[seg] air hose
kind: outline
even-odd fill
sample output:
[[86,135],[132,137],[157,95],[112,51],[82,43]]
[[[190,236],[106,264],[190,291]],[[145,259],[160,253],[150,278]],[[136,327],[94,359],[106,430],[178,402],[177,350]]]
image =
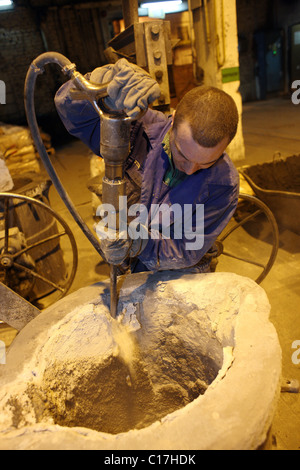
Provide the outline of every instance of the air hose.
[[62,184],[51,162],[41,137],[36,116],[34,99],[36,80],[38,76],[44,72],[44,66],[52,63],[57,64],[68,78],[72,79],[77,89],[86,94],[86,99],[89,99],[97,109],[97,99],[107,96],[105,85],[94,85],[87,81],[80,73],[76,71],[76,65],[72,63],[64,55],[54,52],[46,52],[37,57],[31,64],[26,76],[24,93],[26,117],[34,143],[46,170],[56,189],[61,198],[77,224],[102,258],[104,257],[98,240],[93,234],[80,215]]

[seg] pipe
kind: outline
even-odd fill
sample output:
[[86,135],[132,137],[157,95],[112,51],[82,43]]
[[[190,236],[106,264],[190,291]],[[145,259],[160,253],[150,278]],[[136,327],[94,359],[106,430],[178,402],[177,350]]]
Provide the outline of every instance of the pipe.
[[210,22],[209,24],[209,14],[208,9],[207,0],[204,0],[204,12],[205,16],[206,32],[206,37],[207,43],[210,43],[211,41]]
[[47,52],[37,57],[31,64],[26,76],[24,94],[25,108],[28,124],[35,144],[38,152],[49,175],[55,187],[66,206],[76,222],[101,257],[105,258],[98,241],[77,211],[68,194],[64,188],[51,162],[41,137],[36,117],[34,98],[35,87],[37,76],[44,73],[44,66],[51,63],[54,63],[61,67],[63,73],[70,78],[74,79],[77,86],[83,91],[87,81],[76,70],[76,66],[72,63],[64,55],[54,52]]
[[195,40],[194,21],[194,17],[191,4],[191,0],[188,0],[189,20],[189,27],[191,43],[192,56],[193,66],[193,70],[194,78],[197,79],[197,71],[196,73],[197,67],[197,52],[195,46]]
[[219,68],[223,67],[226,60],[225,36],[225,31],[224,10],[224,5],[223,0],[221,0],[221,24],[222,46],[222,52],[223,56],[221,61],[220,56],[221,56],[220,51],[221,47],[220,46],[220,36],[218,32],[218,18],[217,13],[216,0],[212,0],[215,2],[213,4],[215,20],[216,36],[216,54],[218,66]]

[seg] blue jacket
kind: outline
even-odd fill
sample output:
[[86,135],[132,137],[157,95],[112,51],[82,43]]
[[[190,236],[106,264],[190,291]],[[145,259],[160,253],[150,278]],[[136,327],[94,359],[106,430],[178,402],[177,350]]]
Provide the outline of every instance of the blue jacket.
[[[199,171],[188,177],[173,188],[168,187],[163,180],[169,165],[169,159],[163,148],[162,143],[165,136],[172,124],[171,117],[149,109],[143,118],[132,126],[132,150],[138,147],[139,153],[144,153],[141,164],[136,165],[136,158],[131,155],[128,160],[126,171],[129,189],[128,200],[134,195],[132,202],[139,202],[147,207],[149,213],[151,205],[157,204],[165,209],[178,203],[183,208],[185,204],[189,204],[193,209],[192,214],[192,228],[194,232],[200,228],[196,218],[196,206],[204,203],[204,243],[201,249],[187,249],[187,244],[192,241],[187,238],[184,223],[182,229],[182,238],[172,237],[176,223],[173,212],[170,212],[170,225],[171,239],[164,239],[160,234],[158,239],[150,238],[143,252],[139,255],[139,259],[147,269],[152,270],[184,269],[197,265],[212,246],[231,218],[237,206],[239,191],[239,177],[236,168],[226,153],[210,168]],[[72,82],[67,82],[58,90],[55,100],[57,110],[68,132],[83,141],[95,154],[99,155],[100,139],[100,119],[90,102],[86,101],[72,101],[68,94]]]

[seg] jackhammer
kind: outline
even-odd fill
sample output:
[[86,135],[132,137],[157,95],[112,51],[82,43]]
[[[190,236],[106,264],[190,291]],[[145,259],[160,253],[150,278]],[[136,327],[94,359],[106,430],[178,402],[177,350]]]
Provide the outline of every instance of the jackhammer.
[[[76,65],[72,63],[63,55],[55,52],[47,52],[37,57],[30,65],[25,82],[25,107],[28,124],[38,152],[46,170],[61,198],[76,222],[101,257],[105,259],[99,242],[79,214],[54,169],[40,135],[35,110],[34,95],[37,76],[44,73],[44,66],[51,63],[57,64],[65,75],[73,81],[72,99],[85,99],[90,101],[100,117],[101,130],[100,153],[105,163],[105,174],[102,184],[102,204],[108,205],[113,208],[113,218],[108,217],[108,229],[118,229],[118,227],[109,227],[109,220],[118,220],[120,196],[126,196],[126,182],[124,178],[124,163],[130,152],[130,130],[132,119],[124,113],[118,113],[107,108],[104,99],[107,95],[107,84],[94,84],[87,80],[83,75],[76,71]],[[111,263],[110,268],[110,311],[113,318],[117,317],[117,265]]]

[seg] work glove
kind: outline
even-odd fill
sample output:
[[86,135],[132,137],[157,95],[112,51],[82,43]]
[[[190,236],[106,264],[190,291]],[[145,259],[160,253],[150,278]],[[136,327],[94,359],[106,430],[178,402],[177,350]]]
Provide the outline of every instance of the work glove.
[[112,64],[97,68],[90,74],[90,81],[93,83],[109,83],[107,91],[109,96],[104,100],[108,107],[114,110],[123,111],[130,117],[137,118],[140,113],[148,108],[148,105],[160,97],[161,91],[157,82],[146,72],[141,68],[136,65],[128,62],[125,58],[119,60],[116,64]]
[[132,240],[132,244],[130,250],[130,257],[133,258],[137,257],[145,248],[148,242],[149,238],[149,234],[148,230],[145,226],[138,222],[131,222],[128,228],[128,234],[131,240]]
[[132,225],[132,222],[128,228],[128,235],[126,230],[121,232],[110,229],[100,223],[95,226],[96,233],[100,241],[100,246],[106,261],[110,264],[119,265],[123,263],[126,258],[133,258],[139,255],[145,248],[148,242],[148,232],[146,228],[140,224]]
[[100,242],[100,246],[104,256],[105,260],[110,264],[118,265],[122,264],[125,259],[129,257],[129,254],[132,243],[131,239],[127,236],[127,232],[119,232],[119,231],[110,229],[100,223],[98,223],[95,227],[96,232]]

